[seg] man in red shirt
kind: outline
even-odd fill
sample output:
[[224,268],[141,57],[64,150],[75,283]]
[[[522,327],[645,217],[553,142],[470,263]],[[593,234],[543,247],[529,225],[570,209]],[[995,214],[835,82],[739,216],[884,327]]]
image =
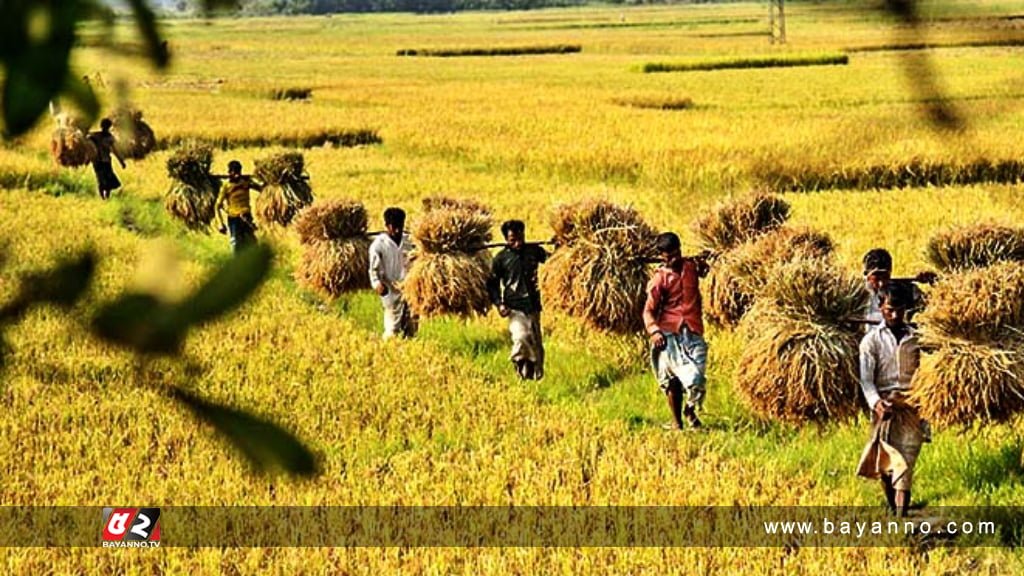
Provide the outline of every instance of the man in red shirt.
[[698,279],[708,274],[708,266],[704,258],[683,258],[680,241],[675,233],[663,233],[657,237],[656,248],[663,262],[649,282],[643,316],[645,327],[650,339],[652,367],[660,387],[666,395],[674,421],[665,428],[684,429],[683,415],[694,429],[702,426],[696,413],[702,403],[705,392],[705,372],[707,345],[703,338],[702,305]]

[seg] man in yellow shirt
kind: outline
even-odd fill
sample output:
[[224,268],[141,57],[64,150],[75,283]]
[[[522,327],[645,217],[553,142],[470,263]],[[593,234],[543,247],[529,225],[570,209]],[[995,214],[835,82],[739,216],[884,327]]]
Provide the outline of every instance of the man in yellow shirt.
[[[242,176],[242,164],[235,159],[228,163],[228,180],[222,184],[218,197],[215,203],[218,219],[221,223],[221,233],[229,232],[233,249],[236,254],[245,247],[255,242],[255,224],[252,216],[250,202],[250,190],[259,191],[263,189],[263,185],[253,181],[250,176]],[[227,221],[226,228],[223,223],[222,211],[226,207]]]

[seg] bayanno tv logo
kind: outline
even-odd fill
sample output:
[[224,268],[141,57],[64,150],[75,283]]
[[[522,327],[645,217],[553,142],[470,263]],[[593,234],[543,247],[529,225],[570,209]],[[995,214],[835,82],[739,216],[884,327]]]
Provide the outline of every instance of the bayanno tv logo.
[[154,548],[160,546],[160,508],[154,508],[104,507],[103,512],[103,527],[102,546],[108,548]]

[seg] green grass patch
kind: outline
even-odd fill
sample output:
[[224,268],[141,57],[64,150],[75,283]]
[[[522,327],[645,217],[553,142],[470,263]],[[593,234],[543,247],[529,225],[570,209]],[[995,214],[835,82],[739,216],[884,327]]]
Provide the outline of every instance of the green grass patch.
[[199,137],[184,135],[161,139],[156,147],[161,150],[172,149],[188,141],[203,143],[222,150],[237,148],[268,147],[273,146],[307,148],[314,148],[329,145],[340,147],[351,147],[380,144],[384,141],[375,129],[355,129],[353,130],[328,130],[306,135],[236,136],[210,137]]
[[557,45],[544,45],[522,46],[436,49],[408,49],[398,50],[396,56],[449,57],[480,57],[530,55],[579,53],[583,48],[579,45],[555,44]]
[[648,63],[643,65],[642,72],[649,73],[708,71],[728,69],[746,69],[813,66],[834,65],[845,65],[849,63],[849,55],[841,54],[828,54],[811,56],[792,56],[748,57],[710,60],[686,63]]
[[115,192],[115,201],[105,204],[106,219],[111,223],[143,237],[154,237],[162,235],[173,235],[176,231],[174,225],[167,217],[162,201],[158,199],[145,199],[130,195],[122,195]]
[[40,172],[32,171],[28,172],[9,169],[0,169],[0,188],[9,189],[24,189],[54,196],[61,196],[67,194],[87,194],[96,193],[96,182],[90,170],[55,169],[51,171]]
[[1015,47],[1024,46],[1024,38],[1001,38],[997,39],[988,39],[952,42],[893,43],[885,44],[860,46],[845,48],[843,52],[852,53],[858,53],[892,51],[913,51],[937,49],[958,48],[993,47]]
[[775,164],[764,164],[754,169],[754,177],[759,183],[776,192],[811,192],[825,190],[864,190],[936,186],[951,186],[984,183],[1012,184],[1024,181],[1024,161],[1015,159],[991,160],[984,157],[968,162],[943,162],[919,160],[896,164],[853,167],[818,168],[806,166],[783,166]]

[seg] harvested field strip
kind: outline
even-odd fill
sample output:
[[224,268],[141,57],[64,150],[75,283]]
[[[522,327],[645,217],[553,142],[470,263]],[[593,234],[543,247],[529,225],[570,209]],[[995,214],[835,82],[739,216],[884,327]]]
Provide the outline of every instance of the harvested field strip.
[[220,137],[198,136],[185,134],[172,136],[162,139],[158,145],[158,149],[168,149],[176,147],[187,141],[199,142],[223,150],[235,148],[278,146],[287,147],[310,148],[319,147],[329,144],[333,146],[346,147],[379,144],[383,142],[376,130],[367,129],[347,130],[329,131],[307,135],[243,136],[226,136]]
[[579,45],[560,45],[514,46],[504,47],[466,48],[436,49],[405,49],[397,51],[396,56],[449,57],[501,56],[577,53],[581,52],[583,48]]
[[772,190],[779,192],[809,192],[834,189],[878,189],[935,186],[952,186],[979,183],[1016,183],[1024,181],[1024,161],[1015,159],[991,160],[982,158],[966,163],[953,163],[916,160],[904,164],[880,165],[816,170],[812,168],[770,166],[755,169],[754,174],[757,181]]
[[722,38],[745,37],[765,37],[769,36],[768,32],[761,30],[752,30],[754,31],[732,32],[700,33],[691,35],[692,37],[699,38]]
[[270,96],[272,100],[307,100],[311,98],[312,94],[312,88],[292,88],[282,88],[271,91]]
[[692,99],[684,97],[671,98],[637,97],[635,98],[618,98],[611,101],[615,104],[628,107],[642,109],[667,110],[683,110],[693,108],[695,104]]
[[708,25],[721,25],[758,23],[762,19],[751,17],[744,18],[704,19],[661,21],[635,22],[610,22],[562,24],[550,26],[535,26],[522,29],[527,30],[561,30],[594,29],[639,28],[658,28],[681,27],[690,27]]
[[796,57],[758,57],[703,61],[687,63],[646,63],[641,70],[645,73],[704,71],[728,69],[740,69],[829,65],[847,65],[850,59],[846,54],[837,55],[800,56]]
[[861,46],[844,48],[844,52],[851,53],[880,52],[887,51],[909,51],[954,48],[997,47],[1011,47],[1024,46],[1024,38],[1003,38],[1001,39],[988,39],[954,42],[895,43],[888,44]]

